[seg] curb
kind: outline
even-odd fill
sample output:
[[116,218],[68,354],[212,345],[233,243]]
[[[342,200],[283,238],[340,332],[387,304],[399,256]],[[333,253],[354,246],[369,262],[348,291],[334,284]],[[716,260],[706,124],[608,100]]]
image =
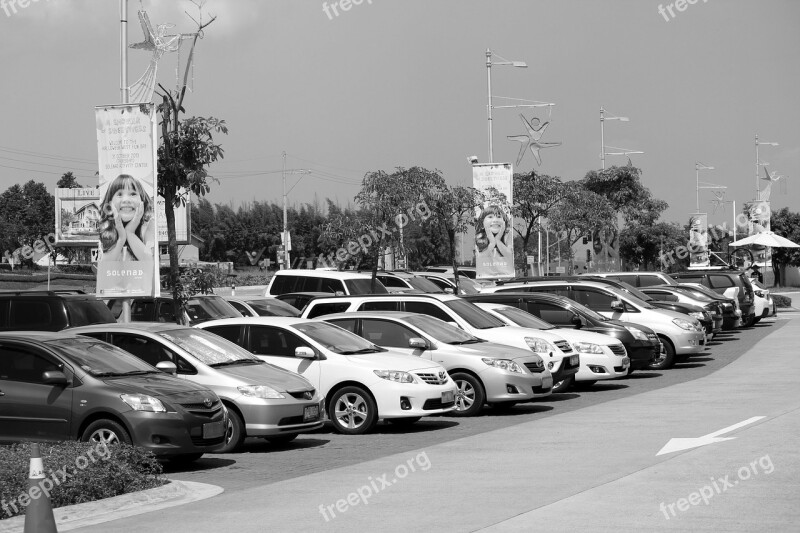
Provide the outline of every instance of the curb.
[[[215,496],[223,492],[223,488],[213,485],[187,481],[171,480],[168,484],[156,488],[113,497],[101,500],[57,508],[53,510],[58,531],[66,531],[167,508],[185,504]],[[0,533],[23,533],[25,516],[19,516],[10,519],[0,520]]]

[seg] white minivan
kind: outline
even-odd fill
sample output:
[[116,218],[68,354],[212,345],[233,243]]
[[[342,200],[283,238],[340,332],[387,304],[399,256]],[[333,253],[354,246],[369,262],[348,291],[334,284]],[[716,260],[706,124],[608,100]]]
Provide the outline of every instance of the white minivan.
[[291,293],[323,292],[339,295],[384,294],[388,293],[386,287],[377,279],[373,280],[370,274],[347,271],[288,269],[277,271],[270,281],[265,296],[276,296]]

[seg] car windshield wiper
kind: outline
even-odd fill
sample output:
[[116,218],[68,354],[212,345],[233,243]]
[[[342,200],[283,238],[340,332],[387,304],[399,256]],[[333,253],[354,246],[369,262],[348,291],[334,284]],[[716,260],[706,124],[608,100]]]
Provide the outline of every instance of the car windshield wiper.
[[374,353],[381,352],[386,350],[375,347],[371,348],[367,348],[356,350],[351,350],[339,352],[342,355],[350,355],[361,354]]
[[459,345],[470,344],[486,342],[484,339],[476,338],[472,338],[467,340],[450,342],[449,344],[454,345]]
[[96,377],[116,377],[138,375],[142,375],[154,373],[162,373],[157,370],[133,370],[135,371],[121,372],[113,372],[109,371],[105,372],[101,372],[93,374]]
[[215,363],[208,365],[214,367],[228,366],[244,364],[263,364],[263,361],[259,360],[251,359],[241,359],[237,360],[233,360]]

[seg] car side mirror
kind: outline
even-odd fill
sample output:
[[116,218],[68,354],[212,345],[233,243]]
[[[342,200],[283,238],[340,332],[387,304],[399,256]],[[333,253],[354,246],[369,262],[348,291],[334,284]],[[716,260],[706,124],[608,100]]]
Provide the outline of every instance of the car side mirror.
[[316,354],[312,348],[306,346],[302,346],[295,349],[295,357],[306,359],[316,359]]
[[622,301],[618,300],[615,300],[611,302],[611,309],[614,311],[624,312],[624,305]]
[[165,373],[173,375],[177,374],[177,366],[171,361],[161,361],[156,364],[156,368],[161,371]]
[[447,294],[454,294],[454,289],[449,287],[445,287],[447,288],[444,288],[444,292]]
[[69,384],[66,376],[63,372],[59,371],[45,371],[42,375],[42,380],[44,384],[65,386]]
[[571,319],[571,324],[577,329],[579,329],[584,325],[580,316],[574,313]]
[[408,343],[410,348],[426,350],[428,347],[428,343],[422,338],[410,338]]

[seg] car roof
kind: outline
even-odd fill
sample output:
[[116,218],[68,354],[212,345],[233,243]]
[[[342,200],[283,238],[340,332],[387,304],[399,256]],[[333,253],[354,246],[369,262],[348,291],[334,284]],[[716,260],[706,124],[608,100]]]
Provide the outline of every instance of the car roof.
[[29,341],[32,340],[39,342],[68,338],[77,337],[78,333],[73,333],[71,328],[70,330],[52,331],[8,331],[0,332],[0,339]]
[[317,270],[294,269],[290,270],[280,270],[275,273],[275,276],[303,276],[327,278],[332,278],[341,280],[356,279],[368,279],[372,276],[361,272],[351,271]]
[[317,301],[321,299],[329,300],[347,300],[372,298],[377,299],[399,299],[404,301],[410,298],[435,299],[441,301],[448,301],[461,299],[459,297],[451,294],[431,293],[391,293],[387,294],[353,295],[332,295],[321,298],[316,298],[312,301]]
[[197,325],[201,328],[210,325],[223,325],[260,324],[286,326],[290,326],[296,324],[300,324],[316,320],[297,317],[260,316],[256,317],[235,317],[210,320]]
[[400,320],[421,316],[417,313],[406,312],[398,311],[383,311],[375,312],[360,311],[356,312],[348,312],[327,314],[317,318],[325,321],[331,318],[389,318],[402,319]]
[[96,324],[71,328],[66,331],[72,332],[114,330],[117,331],[142,332],[159,332],[177,329],[190,329],[192,326],[185,326],[172,322],[156,322],[137,321],[133,322]]

